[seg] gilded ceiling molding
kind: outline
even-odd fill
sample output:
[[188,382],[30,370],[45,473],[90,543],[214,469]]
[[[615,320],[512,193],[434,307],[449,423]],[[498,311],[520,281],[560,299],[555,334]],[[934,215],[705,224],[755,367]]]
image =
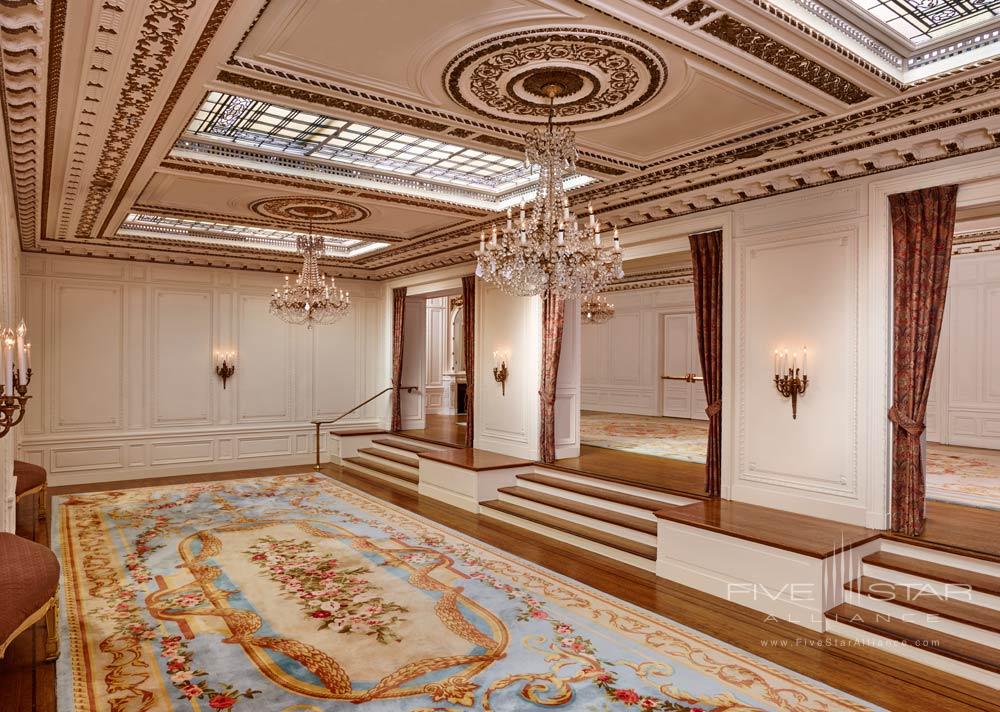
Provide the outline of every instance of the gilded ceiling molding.
[[190,18],[190,12],[199,0],[151,0],[139,36],[112,119],[100,152],[97,164],[90,182],[77,228],[77,233],[92,234],[97,219],[115,182],[161,84],[167,68]]
[[344,201],[308,196],[282,196],[264,198],[253,201],[247,206],[249,210],[263,217],[295,224],[309,224],[324,227],[361,221],[370,217],[370,211],[365,207]]
[[543,29],[519,30],[489,37],[466,48],[449,62],[442,75],[443,87],[455,102],[479,114],[509,122],[539,124],[548,120],[550,100],[543,91],[547,85],[556,84],[563,90],[554,102],[559,124],[574,124],[607,119],[627,113],[646,103],[662,89],[668,73],[665,61],[653,48],[626,35],[601,29],[573,27],[547,27]]
[[488,211],[469,208],[442,201],[422,200],[392,193],[385,193],[363,188],[353,188],[336,185],[329,181],[315,180],[303,177],[289,177],[277,172],[242,166],[238,168],[228,169],[215,162],[197,160],[185,157],[169,157],[161,164],[163,168],[194,173],[295,188],[313,188],[326,191],[337,190],[338,194],[430,209],[438,211],[475,217],[487,215]]
[[134,161],[114,200],[100,229],[101,234],[107,233],[110,222],[138,172],[146,161],[154,144],[159,137],[172,112],[189,82],[195,70],[214,38],[226,15],[234,4],[236,0],[218,0],[214,8],[169,95],[156,121],[147,136],[139,153]]
[[46,10],[41,2],[7,2],[0,5],[0,90],[3,102],[2,113],[6,146],[13,193],[14,210],[20,244],[24,247],[32,245],[39,228],[39,214],[42,171],[45,152],[43,137],[45,115],[42,110],[45,97],[42,72],[44,66]]
[[682,21],[689,25],[693,25],[708,17],[717,11],[718,9],[700,0],[694,0],[685,6],[671,13],[672,17]]
[[618,293],[627,291],[693,284],[693,269],[690,265],[648,272],[632,275],[628,275],[623,279],[609,285],[602,291],[606,293]]
[[[287,220],[262,219],[258,217],[225,213],[172,207],[166,207],[140,203],[136,203],[132,207],[130,212],[183,218],[187,219],[218,222],[276,229],[303,229],[309,226],[307,222]],[[347,229],[339,227],[335,230],[338,236],[363,238],[371,240],[389,242],[399,242],[406,238],[378,233]]]
[[[916,94],[907,95],[870,108],[810,126],[804,126],[784,134],[768,138],[749,145],[736,147],[727,151],[619,181],[585,189],[576,194],[582,200],[610,199],[624,192],[732,164],[742,160],[760,157],[782,150],[801,148],[804,143],[825,139],[835,139],[849,132],[867,130],[872,145],[889,140],[879,138],[878,130],[870,128],[880,123],[904,118],[923,111],[937,109],[943,112],[949,103],[988,96],[1000,98],[1000,69],[996,71]],[[972,121],[971,114],[953,110],[953,119],[959,122]],[[789,165],[811,159],[800,157],[777,165]],[[915,123],[911,130],[913,135],[928,130]]]
[[676,4],[680,0],[641,0],[645,3],[658,10],[663,10],[667,9]]
[[[525,145],[523,140],[517,141],[499,137],[488,134],[480,134],[473,139],[476,141],[491,146],[503,148],[523,154]],[[589,160],[581,159],[576,162],[577,167],[584,171],[600,173],[607,175],[623,175],[628,171],[618,168],[612,168]]]
[[872,94],[847,79],[782,43],[729,15],[725,14],[703,25],[699,29],[736,48],[751,55],[808,84],[834,98],[847,104],[856,104],[872,98]]
[[[441,133],[450,128],[448,124],[412,116],[351,101],[308,90],[245,76],[226,70],[221,70],[217,78],[221,82],[263,93],[289,98],[334,110],[367,116],[374,119],[417,128],[425,131]],[[298,80],[295,76],[278,75],[289,79]]]
[[960,234],[956,234],[953,239],[952,250],[952,255],[984,253],[989,252],[1000,251],[1000,229],[992,229]]
[[[900,80],[816,30],[775,6],[766,0],[748,0],[756,6],[790,26],[841,55],[867,72],[897,90],[903,89],[905,85]],[[882,55],[889,61],[894,61],[873,45],[872,51]]]
[[40,217],[36,234],[31,237],[31,245],[35,244],[47,230],[49,202],[52,179],[52,166],[55,141],[55,133],[58,110],[58,100],[62,61],[62,48],[65,30],[67,0],[53,0],[50,11],[48,31],[49,35],[47,55],[46,121],[42,181],[42,194],[40,204]]

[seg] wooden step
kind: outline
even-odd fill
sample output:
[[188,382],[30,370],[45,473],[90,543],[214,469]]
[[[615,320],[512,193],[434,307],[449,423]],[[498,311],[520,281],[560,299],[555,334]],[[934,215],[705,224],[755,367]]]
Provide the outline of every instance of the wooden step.
[[411,467],[416,468],[419,466],[419,462],[416,458],[412,458],[401,454],[375,448],[359,448],[358,452]]
[[922,650],[944,656],[952,659],[1000,675],[1000,650],[902,620],[869,610],[848,604],[841,604],[826,613],[825,617],[885,638],[916,647]]
[[373,439],[372,443],[376,445],[381,445],[386,447],[390,447],[416,454],[428,451],[429,448],[416,445],[399,440],[384,439]]
[[862,558],[863,563],[907,573],[915,576],[945,583],[966,585],[979,592],[1000,596],[1000,578],[986,574],[944,565],[924,560],[887,552],[877,552]]
[[648,498],[564,479],[540,474],[524,474],[516,476],[518,480],[522,480],[583,495],[602,499],[607,501],[650,511],[655,511],[672,505],[667,502]]
[[415,484],[419,484],[419,476],[415,473],[403,470],[380,462],[376,462],[358,457],[349,457],[344,459],[344,462],[368,469]]
[[925,589],[896,584],[868,576],[863,576],[845,584],[845,589],[851,591],[953,621],[1000,634],[1000,612],[965,601],[936,595],[931,591]]
[[388,487],[398,491],[404,491],[408,493],[412,496],[414,491],[413,486],[395,478],[385,478],[377,476],[369,472],[365,472],[345,464],[341,469],[342,474],[362,479],[367,483],[384,487]]
[[480,502],[481,506],[514,516],[613,548],[621,550],[652,561],[656,560],[656,547],[643,544],[593,528],[578,524],[525,507],[497,500]]
[[653,520],[648,520],[601,507],[583,503],[573,500],[554,496],[548,493],[519,486],[498,487],[499,492],[558,509],[648,534],[657,535],[657,522]]

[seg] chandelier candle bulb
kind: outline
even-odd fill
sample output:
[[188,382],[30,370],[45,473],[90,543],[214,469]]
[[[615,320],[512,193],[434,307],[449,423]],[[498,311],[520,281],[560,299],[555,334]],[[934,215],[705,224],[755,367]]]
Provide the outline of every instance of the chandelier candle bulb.
[[4,337],[4,386],[6,395],[13,395],[13,372],[14,368],[13,351],[15,343],[12,330],[8,328],[5,332]]
[[18,326],[16,334],[16,343],[18,367],[18,377],[20,381],[24,381],[26,376],[25,350],[24,350],[26,331],[25,323],[22,318]]

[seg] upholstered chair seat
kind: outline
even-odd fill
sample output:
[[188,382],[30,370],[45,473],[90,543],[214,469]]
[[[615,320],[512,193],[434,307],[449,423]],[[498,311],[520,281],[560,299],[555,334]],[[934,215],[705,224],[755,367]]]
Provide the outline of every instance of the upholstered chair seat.
[[46,515],[46,504],[47,472],[43,467],[15,459],[14,463],[15,489],[15,496],[17,501],[31,494],[38,494],[38,513],[39,519],[44,519]]
[[0,578],[0,617],[0,658],[7,647],[18,635],[45,615],[48,634],[45,659],[53,659],[58,656],[58,640],[56,628],[56,599],[59,580],[60,568],[57,558],[49,548],[10,533],[0,533],[0,570],[3,574]]

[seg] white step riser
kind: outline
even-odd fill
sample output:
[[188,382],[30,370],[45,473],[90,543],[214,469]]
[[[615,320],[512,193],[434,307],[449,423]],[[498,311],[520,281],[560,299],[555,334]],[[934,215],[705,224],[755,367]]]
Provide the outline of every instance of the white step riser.
[[1000,611],[1000,597],[952,584],[941,582],[911,574],[880,566],[864,563],[862,569],[863,575],[902,585],[913,587],[920,591],[932,592],[963,602],[982,606],[995,611]]
[[343,466],[345,471],[349,472],[354,470],[403,487],[416,491],[417,489],[417,484],[413,483],[394,477],[385,474],[368,468],[355,463],[347,463]]
[[[418,446],[425,449],[427,451],[435,451],[450,450],[452,448],[420,440],[415,440],[398,436],[394,436],[386,439],[395,441],[399,441],[411,445]],[[415,453],[407,453],[411,455]]]
[[883,539],[881,545],[881,551],[969,571],[980,573],[1000,578],[1000,563],[945,552],[925,547],[910,545],[892,540]]
[[360,459],[380,465],[389,466],[416,475],[420,473],[418,467],[413,467],[399,463],[393,460],[382,458],[366,453],[359,453],[358,456]]
[[414,459],[418,459],[418,454],[404,449],[381,444],[373,444],[370,447]]
[[700,500],[693,499],[635,486],[626,485],[581,475],[577,475],[558,470],[548,469],[543,466],[535,467],[535,473],[538,474],[619,492],[661,501],[666,505],[683,505],[695,503]]
[[628,564],[652,572],[655,568],[655,561],[651,560],[580,537],[502,512],[485,507],[480,507],[481,515],[541,534],[548,537],[592,552],[622,563]]
[[933,614],[929,614],[889,601],[851,591],[845,591],[845,602],[890,617],[895,620],[900,620],[985,645],[1000,649],[1000,634],[958,622]]
[[881,649],[935,669],[944,671],[993,688],[1000,689],[1000,675],[952,659],[934,652],[932,648],[920,648],[895,641],[860,629],[845,623],[827,620],[827,632],[860,642],[866,645]]
[[589,505],[601,507],[608,510],[656,522],[656,516],[649,510],[618,503],[579,493],[525,480],[518,479],[517,486]]
[[499,496],[500,501],[524,507],[568,521],[612,534],[640,543],[656,547],[656,534],[649,534],[567,511],[501,492]]

